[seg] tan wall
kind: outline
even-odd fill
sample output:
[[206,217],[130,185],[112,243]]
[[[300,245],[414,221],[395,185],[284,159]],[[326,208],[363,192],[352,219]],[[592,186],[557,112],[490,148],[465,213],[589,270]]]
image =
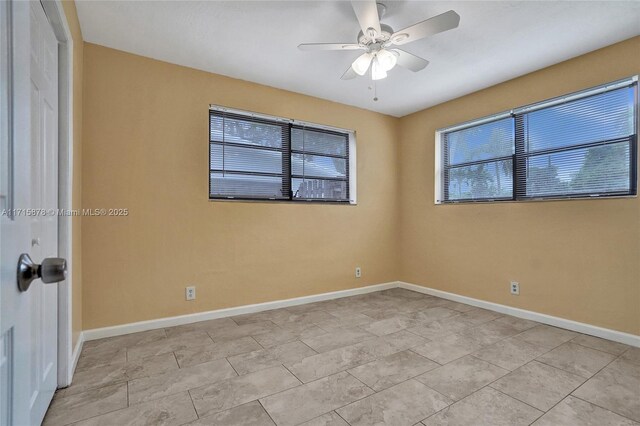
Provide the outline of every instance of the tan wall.
[[[401,280],[463,295],[640,335],[640,202],[639,198],[571,201],[446,205],[434,205],[434,134],[436,129],[517,107],[640,73],[640,36],[402,118],[399,159],[401,212]],[[510,279],[520,281],[520,296],[510,296],[508,288]]]
[[[622,199],[434,206],[434,131],[446,126],[621,78],[640,72],[640,38],[635,38],[402,118],[398,119],[335,103],[144,58],[86,43],[84,50],[84,101],[82,186],[83,208],[128,208],[131,214],[125,218],[82,218],[83,324],[86,329],[357,287],[399,279],[455,293],[640,335],[640,200]],[[353,129],[358,133],[358,206],[225,202],[207,201],[207,106],[211,103]],[[197,285],[197,301],[184,302],[184,286]],[[507,291],[510,279],[521,282],[521,296],[511,296]],[[364,278],[353,279],[353,268],[363,266]]]
[[[74,1],[63,1],[62,3],[74,43],[73,56],[73,170],[72,209],[78,209],[82,208],[82,128],[83,106],[83,48],[84,44]],[[72,318],[73,346],[75,346],[78,337],[83,328],[82,313],[82,240],[81,217],[73,217],[72,222],[73,247],[72,258]]]
[[[83,272],[83,324],[86,329],[339,290],[391,281],[398,277],[397,176],[397,151],[398,119],[323,100],[140,57],[88,43],[84,47],[83,200],[84,208],[129,208],[129,217],[84,217],[82,225]],[[208,202],[208,107],[210,103],[352,129],[357,131],[358,206],[278,203]],[[183,299],[186,285],[197,285],[197,301],[187,302]],[[363,278],[354,279],[354,267],[363,267]]]

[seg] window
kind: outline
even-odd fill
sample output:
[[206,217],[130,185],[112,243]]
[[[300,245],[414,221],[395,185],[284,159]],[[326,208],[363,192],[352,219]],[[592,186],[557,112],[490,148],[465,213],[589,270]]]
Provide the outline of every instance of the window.
[[436,203],[448,203],[478,201],[523,200],[596,197],[637,195],[637,78],[632,78],[571,95],[520,108],[487,118],[437,131],[437,156]]
[[279,118],[212,107],[210,111],[210,176],[209,199],[275,200],[291,201],[355,202],[355,197],[350,193],[354,180],[351,168],[355,141],[353,132]]
[[291,130],[291,139],[292,143],[291,156],[292,173],[291,185],[294,199],[318,199],[340,201],[349,199],[348,193],[349,185],[348,177],[349,161],[349,139],[348,134],[318,130],[311,128],[293,126]]

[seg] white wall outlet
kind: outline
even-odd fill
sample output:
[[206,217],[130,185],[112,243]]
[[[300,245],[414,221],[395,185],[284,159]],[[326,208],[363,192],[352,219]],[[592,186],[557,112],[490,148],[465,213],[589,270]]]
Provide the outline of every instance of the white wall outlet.
[[360,278],[362,275],[362,271],[361,267],[356,267],[355,270],[355,276],[356,278]]
[[519,295],[520,292],[519,283],[514,281],[511,281],[510,286],[510,293],[513,295]]
[[195,286],[190,286],[185,288],[185,297],[187,301],[195,300],[196,298],[196,290]]

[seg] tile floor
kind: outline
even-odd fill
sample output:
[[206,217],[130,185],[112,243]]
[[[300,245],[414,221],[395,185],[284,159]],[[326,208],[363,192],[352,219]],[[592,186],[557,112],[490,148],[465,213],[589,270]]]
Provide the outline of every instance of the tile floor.
[[71,387],[57,391],[45,420],[46,425],[352,425],[492,425],[640,425],[640,349],[401,289],[392,289],[381,292],[104,339],[85,343]]

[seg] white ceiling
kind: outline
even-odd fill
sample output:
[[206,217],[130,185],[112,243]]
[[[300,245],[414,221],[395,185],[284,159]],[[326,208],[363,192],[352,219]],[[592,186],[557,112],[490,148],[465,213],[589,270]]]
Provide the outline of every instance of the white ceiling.
[[374,103],[370,83],[365,77],[343,82],[340,77],[359,53],[354,51],[302,52],[296,48],[302,42],[354,42],[360,28],[348,1],[79,1],[77,7],[82,31],[85,41],[173,63],[352,105],[396,116],[402,116],[640,34],[640,2],[592,1],[587,2],[415,1],[384,1],[389,9],[383,21],[397,30],[451,9],[461,16],[459,28],[403,46],[408,51],[428,59],[431,63],[426,69],[416,73],[397,67],[378,83],[378,101]]

